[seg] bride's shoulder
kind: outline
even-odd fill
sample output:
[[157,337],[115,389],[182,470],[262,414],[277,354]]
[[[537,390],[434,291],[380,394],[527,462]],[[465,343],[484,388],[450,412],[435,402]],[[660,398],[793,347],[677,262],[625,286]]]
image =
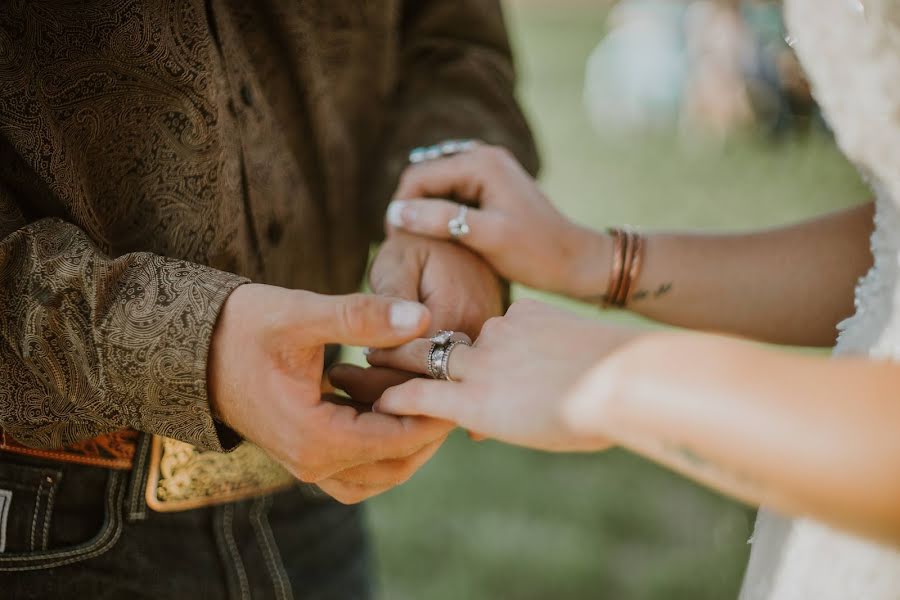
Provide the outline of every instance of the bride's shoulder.
[[894,199],[900,202],[900,113],[900,0],[785,0],[785,15],[795,49],[808,75],[817,100],[834,131],[839,144],[848,157],[880,181]]

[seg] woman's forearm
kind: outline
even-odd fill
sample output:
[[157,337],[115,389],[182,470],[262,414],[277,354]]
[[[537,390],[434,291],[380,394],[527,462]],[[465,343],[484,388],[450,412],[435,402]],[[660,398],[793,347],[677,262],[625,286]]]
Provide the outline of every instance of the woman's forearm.
[[851,359],[832,359],[781,352],[730,338],[700,334],[668,333],[652,334],[624,348],[589,375],[571,398],[573,419],[643,455],[725,493],[753,504],[764,504],[790,514],[808,515],[854,531],[900,544],[900,366],[890,363]]
[[[816,346],[833,346],[838,322],[852,313],[854,286],[871,264],[868,240],[872,227],[872,207],[870,203],[791,226],[757,232],[725,235],[652,233],[645,236],[643,268],[629,306],[631,310],[658,321],[692,329],[725,332],[774,343]],[[594,278],[594,293],[602,293],[607,281],[610,261],[592,257],[609,255],[609,242],[597,240],[583,254],[593,261],[593,272],[583,268],[577,271]]]

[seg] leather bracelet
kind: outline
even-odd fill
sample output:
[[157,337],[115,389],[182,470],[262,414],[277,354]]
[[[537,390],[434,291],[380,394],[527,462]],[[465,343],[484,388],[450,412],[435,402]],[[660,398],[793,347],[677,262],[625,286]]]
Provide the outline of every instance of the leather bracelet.
[[636,284],[640,274],[643,262],[644,240],[640,234],[634,231],[617,228],[609,228],[609,234],[613,236],[614,244],[613,261],[604,307],[614,306],[621,308],[627,306],[637,286]]
[[606,293],[603,299],[603,307],[607,308],[614,305],[620,288],[622,283],[623,274],[626,237],[624,231],[618,228],[610,228],[606,231],[613,239],[613,255],[611,269]]
[[631,297],[637,286],[637,279],[639,278],[643,261],[643,256],[644,238],[638,232],[631,231],[633,251],[631,263],[627,277],[627,288],[622,296],[622,306],[626,306],[630,303]]

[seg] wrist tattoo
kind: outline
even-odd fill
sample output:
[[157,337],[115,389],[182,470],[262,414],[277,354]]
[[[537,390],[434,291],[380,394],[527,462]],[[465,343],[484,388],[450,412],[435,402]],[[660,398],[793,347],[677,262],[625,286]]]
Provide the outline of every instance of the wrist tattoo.
[[[668,282],[659,285],[656,289],[652,291],[645,289],[635,291],[630,297],[630,302],[634,302],[651,298],[658,299],[666,295],[673,289],[673,282]],[[606,294],[584,297],[583,300],[589,303],[605,305],[610,304],[610,297]]]
[[747,474],[718,464],[705,458],[695,450],[683,444],[662,442],[661,449],[664,455],[673,457],[676,463],[682,465],[689,471],[701,476],[726,480],[742,488],[757,490],[762,488],[761,482]]
[[673,285],[670,281],[662,284],[652,291],[645,289],[639,290],[634,293],[631,299],[633,301],[638,301],[650,298],[658,299],[667,294],[672,290]]

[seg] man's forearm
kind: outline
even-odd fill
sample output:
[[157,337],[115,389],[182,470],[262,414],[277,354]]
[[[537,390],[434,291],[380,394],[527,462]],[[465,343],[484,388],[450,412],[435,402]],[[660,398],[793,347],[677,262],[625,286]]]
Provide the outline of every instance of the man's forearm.
[[145,253],[133,253],[113,259],[101,253],[82,230],[62,220],[44,219],[24,226],[0,238],[0,400],[0,426],[21,443],[37,447],[57,447],[124,427],[166,435],[204,448],[219,449],[238,442],[235,436],[219,437],[225,430],[214,423],[207,403],[206,366],[209,341],[218,312],[231,290],[246,280],[240,277],[203,266]]

